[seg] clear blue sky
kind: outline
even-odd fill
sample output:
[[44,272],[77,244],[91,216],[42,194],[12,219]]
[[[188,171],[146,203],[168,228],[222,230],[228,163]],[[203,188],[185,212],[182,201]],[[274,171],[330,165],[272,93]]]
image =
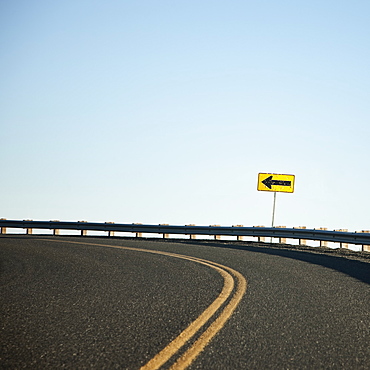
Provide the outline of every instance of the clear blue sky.
[[113,221],[123,223],[173,224],[270,225],[273,193],[257,192],[257,176],[259,172],[295,174],[296,188],[293,194],[277,193],[276,225],[339,228],[354,230],[370,229],[369,165],[370,153],[370,1],[308,1],[226,1],[192,0],[166,1],[0,0],[0,114],[1,216],[8,219]]

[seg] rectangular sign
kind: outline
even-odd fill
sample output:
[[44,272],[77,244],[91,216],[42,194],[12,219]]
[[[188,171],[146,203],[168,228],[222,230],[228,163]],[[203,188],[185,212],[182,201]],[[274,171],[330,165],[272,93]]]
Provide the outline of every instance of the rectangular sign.
[[266,173],[258,173],[258,183],[257,190],[260,191],[283,192],[294,193],[294,186],[295,176],[293,175],[280,174]]

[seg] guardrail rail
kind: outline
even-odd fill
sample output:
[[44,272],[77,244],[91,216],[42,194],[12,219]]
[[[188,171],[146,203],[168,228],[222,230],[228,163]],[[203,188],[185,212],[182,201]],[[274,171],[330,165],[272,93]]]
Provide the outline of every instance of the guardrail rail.
[[348,248],[348,244],[362,245],[362,251],[370,251],[370,230],[365,230],[354,232],[349,232],[345,229],[329,230],[325,228],[315,229],[308,229],[303,226],[292,228],[288,228],[283,226],[277,227],[266,227],[262,226],[244,227],[243,225],[223,226],[216,225],[204,226],[199,226],[192,224],[181,226],[164,224],[154,225],[149,225],[136,223],[130,224],[120,224],[111,222],[99,223],[83,221],[73,222],[60,221],[56,220],[46,221],[20,220],[8,220],[4,218],[0,220],[0,234],[6,234],[8,228],[17,228],[26,229],[26,234],[32,234],[34,229],[45,229],[54,230],[53,235],[59,235],[60,230],[80,230],[82,236],[86,236],[88,231],[99,231],[108,232],[108,236],[114,236],[114,232],[124,232],[135,233],[137,237],[142,237],[142,233],[157,234],[162,234],[164,238],[168,238],[170,234],[177,234],[188,235],[190,239],[195,239],[197,235],[207,235],[214,236],[215,239],[220,239],[220,236],[234,236],[238,241],[243,240],[243,237],[257,237],[259,242],[264,242],[266,238],[278,238],[280,243],[286,243],[286,239],[298,239],[300,245],[305,245],[307,240],[320,241],[320,246],[327,246],[328,242],[340,243],[340,248]]

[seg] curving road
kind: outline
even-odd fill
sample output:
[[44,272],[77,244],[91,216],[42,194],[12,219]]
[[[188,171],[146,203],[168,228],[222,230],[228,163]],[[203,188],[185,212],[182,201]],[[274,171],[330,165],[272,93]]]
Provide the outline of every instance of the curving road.
[[263,368],[310,369],[316,368],[335,369],[370,369],[370,264],[363,261],[287,249],[266,248],[244,243],[230,243],[203,241],[138,240],[116,238],[14,236],[0,236],[0,305],[1,328],[0,337],[0,368],[91,368],[124,369],[186,367],[193,369],[259,369]]

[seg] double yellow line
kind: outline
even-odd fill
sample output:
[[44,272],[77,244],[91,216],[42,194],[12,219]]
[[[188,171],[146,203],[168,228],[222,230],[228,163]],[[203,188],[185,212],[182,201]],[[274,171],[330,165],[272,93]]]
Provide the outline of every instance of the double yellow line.
[[[210,261],[194,257],[161,251],[143,249],[92,243],[67,241],[63,240],[63,242],[75,244],[91,245],[142,252],[147,253],[158,254],[191,261],[210,267],[217,271],[223,278],[224,282],[222,290],[218,296],[198,318],[197,318],[170,343],[141,368],[141,370],[153,370],[158,369],[173,357],[208,323],[208,327],[199,337],[176,361],[171,367],[172,370],[186,369],[202,351],[212,339],[222,328],[231,316],[241,300],[246,291],[247,285],[246,279],[237,271],[229,267]],[[222,310],[216,316],[216,312],[229,300]],[[42,239],[45,240],[56,241],[60,242],[60,240],[50,239]]]

